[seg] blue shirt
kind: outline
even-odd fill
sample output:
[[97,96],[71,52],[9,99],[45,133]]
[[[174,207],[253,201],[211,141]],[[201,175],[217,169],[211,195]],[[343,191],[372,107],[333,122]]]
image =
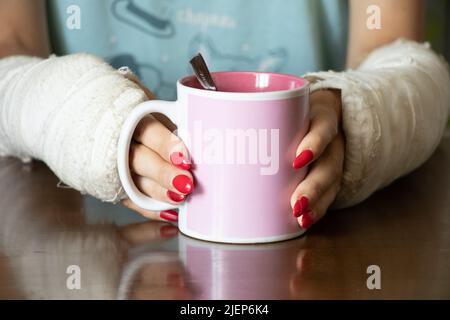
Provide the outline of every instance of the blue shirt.
[[151,0],[48,0],[49,25],[53,48],[57,54],[84,52],[93,53],[105,59],[115,67],[128,65],[159,98],[170,100],[176,99],[175,84],[177,79],[192,73],[188,60],[198,52],[202,53],[212,71],[229,70],[260,70],[300,75],[306,72],[327,69],[342,69],[345,58],[347,26],[347,1],[341,0]]

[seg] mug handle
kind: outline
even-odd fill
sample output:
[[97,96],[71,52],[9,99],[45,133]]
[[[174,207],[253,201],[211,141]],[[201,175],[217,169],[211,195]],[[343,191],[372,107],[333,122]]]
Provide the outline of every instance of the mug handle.
[[175,101],[150,100],[142,103],[135,107],[128,116],[121,128],[118,144],[118,148],[117,161],[119,177],[123,188],[129,198],[138,206],[143,209],[153,211],[159,211],[178,208],[182,205],[176,205],[156,200],[143,194],[136,186],[132,179],[129,166],[129,152],[131,140],[135,130],[140,120],[151,113],[161,113],[168,117],[177,127],[179,123],[179,112],[177,112],[179,108],[179,104]]

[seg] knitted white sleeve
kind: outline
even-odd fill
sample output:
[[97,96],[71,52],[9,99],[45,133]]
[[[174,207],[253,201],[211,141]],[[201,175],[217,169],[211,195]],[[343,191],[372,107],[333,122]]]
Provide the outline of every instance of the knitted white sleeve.
[[32,158],[43,160],[55,173],[62,182],[84,193],[90,194],[104,201],[117,201],[124,196],[117,171],[117,143],[122,123],[134,106],[147,99],[144,92],[134,83],[100,59],[88,54],[75,54],[61,57],[53,56],[47,59],[22,56],[9,57],[0,60],[0,156],[19,156],[23,161],[28,161]]
[[342,187],[334,203],[333,207],[346,207],[362,201],[378,189],[390,184],[394,180],[410,172],[418,167],[428,159],[438,145],[446,125],[449,114],[450,100],[450,81],[447,63],[430,49],[428,45],[405,40],[399,40],[373,51],[357,70],[349,70],[345,72],[324,72],[310,73],[305,76],[312,81],[311,92],[324,88],[332,88],[341,89],[343,112],[343,128],[346,140],[344,172]]

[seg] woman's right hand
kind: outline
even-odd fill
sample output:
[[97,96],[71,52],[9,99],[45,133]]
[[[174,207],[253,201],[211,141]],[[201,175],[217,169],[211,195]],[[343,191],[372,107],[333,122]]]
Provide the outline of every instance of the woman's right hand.
[[[144,194],[159,201],[175,204],[182,203],[194,189],[194,180],[192,175],[189,171],[191,164],[188,151],[181,139],[173,133],[174,129],[173,124],[166,118],[156,114],[144,117],[137,126],[134,132],[129,152],[129,166],[133,181],[138,189]],[[122,204],[147,218],[158,220],[174,222],[178,221],[178,212],[174,210],[167,210],[159,212],[148,211],[139,207],[129,199],[122,200]],[[139,86],[145,93],[149,100],[155,100],[155,96],[132,72],[125,72],[125,77]]]
[[[150,197],[157,200],[175,204],[183,202],[189,194],[193,191],[194,187],[193,176],[189,171],[190,167],[190,162],[187,149],[183,142],[154,116],[150,115],[142,119],[135,130],[131,144],[129,154],[129,164],[130,170],[134,183],[141,192]],[[135,204],[129,199],[122,200],[124,205],[133,210],[148,218],[159,220],[172,221],[178,221],[178,213],[174,210],[168,210],[160,212],[153,212],[142,209]]]

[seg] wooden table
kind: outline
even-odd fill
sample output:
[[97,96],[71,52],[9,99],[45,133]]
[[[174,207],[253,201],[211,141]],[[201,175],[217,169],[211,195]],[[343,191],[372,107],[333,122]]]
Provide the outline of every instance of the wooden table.
[[[82,196],[74,190],[57,186],[58,180],[44,164],[37,162],[25,165],[14,159],[0,159],[0,298],[65,298],[112,299],[121,298],[146,299],[332,299],[450,298],[450,137],[446,137],[432,157],[423,167],[372,196],[368,201],[349,209],[329,213],[303,237],[289,241],[265,245],[229,245],[208,243],[188,238],[178,233],[176,227],[160,222],[150,222],[119,205],[115,206]],[[367,268],[372,265],[380,267],[381,289],[367,289]]]

